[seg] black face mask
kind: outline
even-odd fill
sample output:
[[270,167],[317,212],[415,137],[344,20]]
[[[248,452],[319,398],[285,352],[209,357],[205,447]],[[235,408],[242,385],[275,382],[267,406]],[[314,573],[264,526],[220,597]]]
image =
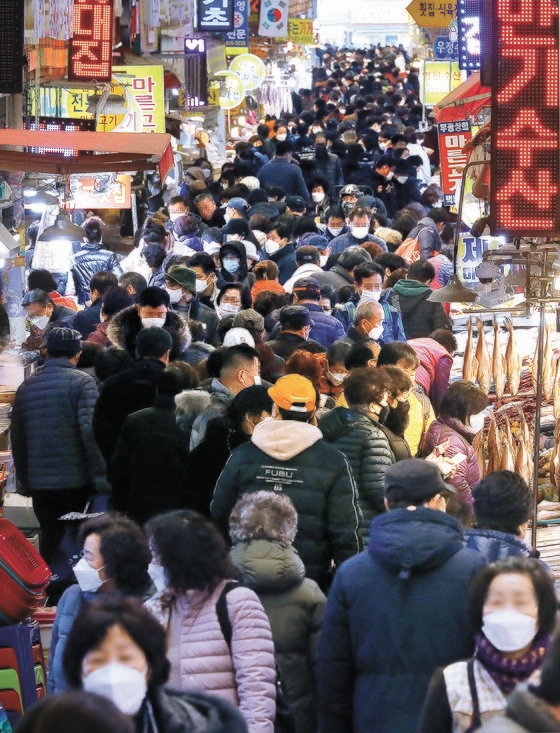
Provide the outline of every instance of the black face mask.
[[327,157],[328,155],[327,146],[325,145],[316,145],[315,148],[315,152],[317,157]]
[[377,420],[380,424],[385,424],[385,422],[388,416],[390,411],[390,407],[388,406],[384,406],[386,407],[382,407],[378,417]]
[[404,433],[409,423],[409,417],[410,405],[408,401],[403,402],[399,402],[396,408],[390,408],[389,412],[383,424],[397,436],[404,437]]

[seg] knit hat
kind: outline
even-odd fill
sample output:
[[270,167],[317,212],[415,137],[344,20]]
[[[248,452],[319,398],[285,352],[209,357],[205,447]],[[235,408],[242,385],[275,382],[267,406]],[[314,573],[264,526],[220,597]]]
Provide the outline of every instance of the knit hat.
[[180,265],[173,265],[165,274],[165,279],[168,279],[178,284],[183,288],[192,293],[196,293],[196,272],[188,267]]
[[405,500],[415,502],[429,499],[441,492],[457,493],[454,487],[444,482],[440,471],[436,464],[422,459],[406,459],[393,464],[387,470],[384,477],[385,494],[391,489],[399,489],[403,492]]
[[82,349],[81,335],[79,331],[66,327],[55,327],[49,330],[44,339],[43,344],[46,348],[48,352],[64,352],[69,355],[77,355]]
[[255,344],[253,336],[244,328],[231,328],[225,335],[223,342],[223,347],[230,347],[244,343],[254,348]]
[[254,309],[246,309],[238,312],[233,321],[232,326],[235,328],[252,329],[256,331],[262,331],[265,327],[264,317]]
[[277,406],[283,409],[301,413],[310,412],[315,408],[317,397],[316,391],[311,381],[297,374],[291,374],[281,377],[267,392]]

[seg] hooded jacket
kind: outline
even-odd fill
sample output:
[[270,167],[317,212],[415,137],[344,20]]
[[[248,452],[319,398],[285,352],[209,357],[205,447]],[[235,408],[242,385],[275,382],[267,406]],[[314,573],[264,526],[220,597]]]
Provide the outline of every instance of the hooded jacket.
[[467,614],[467,589],[472,576],[485,564],[480,555],[463,547],[463,532],[458,521],[444,513],[421,506],[414,509],[395,509],[375,518],[371,526],[370,542],[366,551],[346,562],[336,575],[329,594],[318,652],[319,727],[322,733],[414,733],[431,676],[436,668],[469,657],[474,649]]
[[343,407],[337,407],[329,412],[320,419],[319,426],[326,441],[332,444],[345,455],[351,467],[358,491],[360,504],[363,514],[360,528],[363,541],[367,542],[371,520],[385,511],[384,498],[384,476],[389,466],[396,461],[387,438],[376,421],[360,411]]
[[441,251],[442,242],[436,223],[430,217],[426,216],[410,231],[408,237],[418,239],[420,257],[423,259],[428,259],[434,256],[434,253]]
[[451,323],[444,310],[442,303],[427,301],[428,297],[433,293],[429,285],[415,280],[402,279],[397,282],[393,289],[397,295],[404,329],[407,340],[412,339],[427,337],[436,329],[443,328],[451,330]]
[[233,563],[241,575],[243,584],[255,591],[262,603],[270,622],[275,645],[277,662],[280,668],[287,696],[294,713],[297,733],[306,733],[317,730],[315,683],[315,665],[316,649],[325,606],[326,598],[315,582],[305,577],[305,569],[303,563],[291,545],[267,540],[253,540],[236,544],[231,551]]
[[299,527],[294,545],[304,562],[307,576],[317,581],[322,588],[326,588],[328,575],[333,559],[337,566],[358,552],[361,545],[358,533],[358,520],[360,512],[356,488],[347,459],[323,440],[321,431],[312,425],[289,420],[267,419],[257,425],[251,440],[233,451],[217,482],[211,506],[212,517],[225,531],[231,510],[241,495],[261,490],[283,491],[291,499],[298,513]]
[[[243,284],[250,289],[254,283],[254,275],[248,272],[246,250],[244,244],[240,241],[232,240],[224,244],[220,250],[219,254],[220,264],[220,272],[221,276],[226,283],[234,282]],[[232,252],[240,258],[240,266],[236,273],[229,273],[223,266],[223,257],[229,251],[230,255]]]
[[[125,350],[134,358],[136,357],[136,338],[142,327],[142,322],[136,305],[132,305],[117,313],[111,320],[107,332],[108,338],[112,345]],[[172,336],[173,344],[169,360],[179,360],[186,354],[191,342],[191,333],[185,321],[175,312],[168,310],[163,328]]]

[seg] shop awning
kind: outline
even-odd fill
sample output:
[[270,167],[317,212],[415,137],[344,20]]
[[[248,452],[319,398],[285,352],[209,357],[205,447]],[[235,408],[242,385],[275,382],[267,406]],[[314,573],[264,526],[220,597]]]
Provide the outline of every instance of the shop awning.
[[80,173],[117,172],[158,169],[163,180],[173,165],[173,153],[169,134],[154,133],[76,132],[44,131],[4,129],[0,134],[0,170],[47,173],[65,175]]
[[445,122],[468,118],[477,114],[481,108],[490,104],[491,92],[490,87],[482,86],[480,79],[480,72],[475,72],[468,77],[468,79],[457,87],[439,102],[436,107],[436,118],[437,122]]

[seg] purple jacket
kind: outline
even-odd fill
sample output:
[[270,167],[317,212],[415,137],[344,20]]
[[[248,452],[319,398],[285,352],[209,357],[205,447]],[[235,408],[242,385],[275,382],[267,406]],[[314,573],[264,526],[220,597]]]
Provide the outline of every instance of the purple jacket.
[[428,455],[437,447],[449,439],[449,444],[444,452],[444,456],[449,458],[461,452],[467,456],[466,460],[459,464],[455,473],[445,481],[455,487],[461,500],[470,506],[473,502],[471,490],[480,480],[480,472],[475,452],[472,447],[474,435],[469,429],[457,420],[453,418],[439,416],[429,427],[424,440],[421,453],[423,457]]
[[437,414],[441,401],[448,387],[453,360],[451,356],[443,346],[433,339],[426,337],[408,340],[408,344],[414,349],[420,361],[420,365],[416,373],[415,380],[429,397]]

